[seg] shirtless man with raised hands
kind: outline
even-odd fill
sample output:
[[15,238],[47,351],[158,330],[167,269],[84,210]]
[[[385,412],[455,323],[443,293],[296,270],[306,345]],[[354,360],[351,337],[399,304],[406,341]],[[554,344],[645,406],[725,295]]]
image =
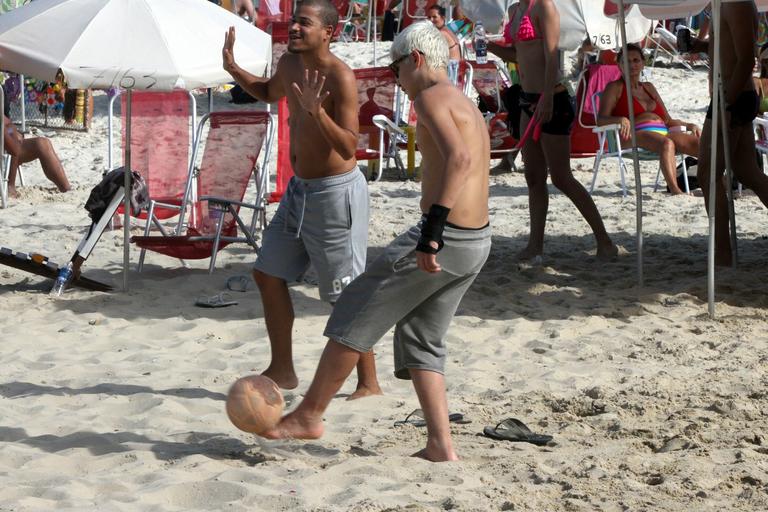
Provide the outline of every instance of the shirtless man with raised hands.
[[[327,0],[304,0],[298,4],[290,27],[288,52],[280,58],[275,74],[268,80],[248,73],[237,65],[234,58],[235,28],[229,28],[222,52],[223,66],[246,92],[259,100],[270,103],[287,96],[290,115],[290,154],[294,173],[276,213],[264,233],[262,247],[254,267],[253,276],[260,290],[272,354],[271,364],[263,373],[284,389],[294,389],[298,384],[292,358],[292,329],[295,316],[287,284],[300,278],[311,264],[318,273],[320,297],[333,305],[346,285],[365,269],[369,212],[369,202],[366,179],[357,166],[355,155],[358,139],[358,97],[354,74],[350,68],[330,52],[329,44],[338,21],[337,9]],[[373,352],[369,351],[358,361],[358,388],[350,399],[381,393],[376,376]]]

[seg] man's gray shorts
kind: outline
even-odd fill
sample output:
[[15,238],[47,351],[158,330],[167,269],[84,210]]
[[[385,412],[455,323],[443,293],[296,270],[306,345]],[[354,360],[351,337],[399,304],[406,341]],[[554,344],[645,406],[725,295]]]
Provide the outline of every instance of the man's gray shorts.
[[395,326],[394,342],[395,376],[404,379],[410,378],[408,368],[423,369],[443,373],[446,351],[443,339],[462,298],[487,259],[491,245],[491,230],[489,226],[475,230],[458,229],[446,226],[443,236],[444,246],[436,258],[442,269],[439,273],[428,273],[418,269],[415,248],[422,228],[418,225],[396,238],[362,275],[355,279],[338,299],[325,330],[325,336],[360,352],[368,352],[391,327]]
[[335,302],[344,287],[365,269],[369,215],[369,199],[366,179],[357,166],[353,170],[340,175],[314,179],[302,179],[295,176],[291,179],[274,216],[263,234],[262,248],[253,268],[269,275],[291,282],[298,280],[311,264],[318,275],[320,296],[324,301]]

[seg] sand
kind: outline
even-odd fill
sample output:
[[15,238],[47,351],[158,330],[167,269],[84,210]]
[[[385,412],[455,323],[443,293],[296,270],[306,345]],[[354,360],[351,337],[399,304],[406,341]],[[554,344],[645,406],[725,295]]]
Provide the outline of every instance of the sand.
[[[175,260],[151,253],[144,273],[131,272],[129,292],[108,294],[71,290],[59,299],[48,298],[51,282],[10,268],[0,268],[3,372],[0,381],[0,511],[318,510],[323,511],[438,510],[768,510],[768,405],[765,370],[768,344],[765,262],[768,256],[766,210],[749,191],[737,200],[741,264],[718,273],[716,321],[706,314],[707,221],[701,197],[673,197],[652,190],[656,166],[642,163],[645,248],[645,284],[637,287],[634,195],[622,200],[615,163],[604,164],[594,197],[611,237],[624,248],[617,262],[597,262],[590,230],[569,201],[552,187],[544,258],[541,266],[519,265],[513,257],[527,242],[528,222],[526,185],[522,173],[504,173],[490,178],[494,248],[483,271],[463,301],[448,336],[447,380],[450,411],[461,412],[473,422],[452,427],[460,462],[437,465],[408,457],[425,443],[424,429],[392,426],[419,405],[409,383],[394,379],[390,335],[378,344],[376,358],[384,396],[352,402],[335,399],[325,415],[326,435],[318,441],[266,441],[239,431],[228,422],[223,403],[229,385],[239,377],[262,370],[270,357],[259,292],[230,293],[240,304],[221,310],[194,307],[195,298],[221,292],[229,276],[248,275],[255,255],[244,245],[222,251],[215,273],[207,275],[207,259],[182,269]],[[106,161],[106,97],[101,94],[90,133],[58,132],[51,137],[75,188],[68,194],[55,193],[35,163],[24,167],[28,183],[7,210],[0,210],[0,245],[64,260],[71,254],[88,222],[83,203],[100,177]],[[319,300],[317,288],[306,282],[290,287],[297,314],[293,341],[300,388],[285,394],[289,410],[298,403],[311,379],[325,341],[321,335],[330,307]],[[416,219],[419,184],[390,177],[369,186],[372,203],[369,258]],[[707,97],[706,72],[657,67],[652,78],[673,115],[702,124]],[[87,276],[121,284],[122,231],[107,231],[85,266]],[[507,417],[520,418],[534,430],[555,436],[547,447],[496,441],[477,434]],[[335,49],[355,67],[368,65],[371,55],[363,45],[337,45]],[[592,160],[573,160],[574,176],[589,184]],[[231,108],[221,94],[216,107]],[[353,391],[354,376],[341,391]]]

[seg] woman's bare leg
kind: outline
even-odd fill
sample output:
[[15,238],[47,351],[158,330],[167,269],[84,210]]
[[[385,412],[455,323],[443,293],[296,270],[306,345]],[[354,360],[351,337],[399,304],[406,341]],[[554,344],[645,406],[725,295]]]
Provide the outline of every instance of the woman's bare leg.
[[[529,193],[529,204],[530,230],[528,243],[525,249],[518,254],[518,258],[524,260],[535,258],[543,254],[543,244],[546,219],[548,209],[547,164],[540,144],[529,138],[522,147],[522,156],[524,164],[524,171]],[[521,117],[521,134],[525,131],[529,118],[523,113]]]
[[71,189],[70,183],[69,183],[62,165],[49,139],[41,137],[26,139],[22,142],[22,146],[20,158],[20,163],[27,163],[39,159],[42,168],[46,177],[58,187],[59,191],[65,192]]
[[677,185],[677,175],[675,153],[675,144],[671,138],[660,134],[648,131],[638,131],[636,134],[637,142],[639,147],[659,154],[661,170],[671,194],[677,195],[686,193]]
[[[715,219],[715,263],[719,266],[731,266],[732,260],[729,232],[729,216],[727,206],[727,198],[725,188],[723,183],[724,161],[722,137],[718,137],[718,145],[717,162],[715,166],[717,179],[716,184]],[[710,203],[709,193],[711,152],[711,120],[707,119],[703,125],[700,150],[698,161],[698,178],[702,188],[706,209],[709,213]]]
[[618,250],[608,235],[601,217],[592,198],[580,182],[573,176],[570,166],[570,135],[553,135],[542,133],[540,141],[540,146],[552,179],[552,183],[570,199],[590,226],[596,239],[597,247],[597,256],[603,258],[612,258],[617,254]]

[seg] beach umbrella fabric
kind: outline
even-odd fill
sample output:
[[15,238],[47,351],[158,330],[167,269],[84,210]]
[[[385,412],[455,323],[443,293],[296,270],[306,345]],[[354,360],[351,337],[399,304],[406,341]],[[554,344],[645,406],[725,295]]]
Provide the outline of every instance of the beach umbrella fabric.
[[[231,26],[236,26],[237,36],[234,50],[240,66],[256,75],[264,75],[271,58],[271,37],[230,12],[204,0],[37,0],[0,17],[0,68],[26,75],[54,81],[60,69],[71,88],[101,88],[120,87],[129,91],[125,115],[130,120],[130,93],[133,89],[166,91],[176,89],[192,89],[215,86],[232,81],[231,77],[222,69],[221,52],[225,31]],[[128,282],[130,212],[129,197],[126,193],[124,228],[124,290]],[[130,169],[130,121],[125,129],[126,145],[125,166]],[[125,191],[130,190],[130,172],[125,172]]]
[[257,75],[262,75],[271,59],[271,41],[270,36],[228,11],[210,2],[198,0],[37,0],[0,17],[0,65],[4,69],[47,80],[54,81],[60,68],[71,88],[105,88],[115,87],[156,90],[191,89],[215,86],[232,80],[222,68],[220,51],[226,29],[233,24],[237,27],[236,55],[240,66]]

